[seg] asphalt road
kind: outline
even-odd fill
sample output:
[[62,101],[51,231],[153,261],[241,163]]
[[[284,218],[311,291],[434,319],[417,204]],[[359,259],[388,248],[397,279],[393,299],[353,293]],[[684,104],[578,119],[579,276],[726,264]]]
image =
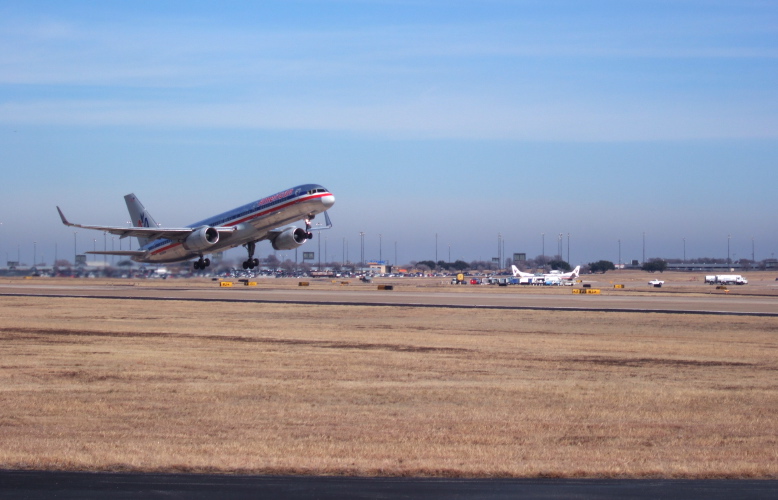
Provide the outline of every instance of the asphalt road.
[[351,499],[469,499],[502,500],[522,498],[553,499],[649,499],[684,500],[765,499],[778,497],[778,480],[671,480],[531,479],[448,479],[240,476],[185,474],[150,474],[18,471],[0,471],[0,497],[5,500],[72,499],[125,499],[148,498],[183,499],[254,499],[259,498],[295,500],[300,499],[334,500]]

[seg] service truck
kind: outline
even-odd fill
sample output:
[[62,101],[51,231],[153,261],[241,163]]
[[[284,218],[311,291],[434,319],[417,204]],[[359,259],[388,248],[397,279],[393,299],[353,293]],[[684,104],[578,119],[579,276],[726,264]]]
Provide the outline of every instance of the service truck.
[[730,284],[743,285],[748,283],[747,279],[740,275],[709,275],[705,277],[705,283],[712,284]]

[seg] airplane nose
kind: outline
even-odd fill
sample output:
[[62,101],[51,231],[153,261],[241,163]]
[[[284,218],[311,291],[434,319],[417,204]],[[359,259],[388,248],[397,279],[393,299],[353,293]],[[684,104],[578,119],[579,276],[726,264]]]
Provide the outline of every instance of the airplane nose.
[[329,194],[320,198],[322,204],[329,208],[335,203],[335,198],[333,195]]

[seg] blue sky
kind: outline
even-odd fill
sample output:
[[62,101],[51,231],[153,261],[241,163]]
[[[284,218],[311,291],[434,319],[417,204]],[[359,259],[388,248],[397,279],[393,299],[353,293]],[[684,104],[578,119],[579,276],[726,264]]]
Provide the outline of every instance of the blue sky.
[[[434,258],[437,232],[438,258],[472,260],[496,257],[498,232],[505,238],[505,251],[540,255],[543,237],[547,255],[557,248],[557,234],[570,234],[570,261],[617,260],[620,239],[623,260],[641,258],[644,232],[647,257],[681,258],[685,237],[687,257],[724,257],[745,257],[768,258],[778,251],[775,194],[778,176],[778,6],[772,1],[419,1],[342,1],[262,2],[0,2],[0,156],[3,172],[0,195],[0,258],[32,262],[33,247],[50,263],[56,246],[60,257],[72,258],[73,231],[61,225],[53,207],[60,205],[72,220],[87,224],[123,224],[127,217],[122,195],[134,191],[161,224],[181,226],[298,184],[318,182],[336,194],[332,230],[326,233],[329,257],[340,261],[345,237],[352,261],[359,253],[359,231],[365,231],[365,257],[378,258],[380,237],[383,257],[393,262],[395,241],[400,262]],[[101,233],[78,231],[79,253],[103,242]]]

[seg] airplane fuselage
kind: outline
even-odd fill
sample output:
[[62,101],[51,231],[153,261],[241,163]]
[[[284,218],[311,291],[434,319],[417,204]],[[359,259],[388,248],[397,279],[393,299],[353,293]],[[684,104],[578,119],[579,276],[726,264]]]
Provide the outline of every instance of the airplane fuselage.
[[137,262],[154,263],[165,263],[182,261],[207,254],[219,252],[252,242],[268,239],[269,232],[274,229],[304,218],[310,219],[330,208],[334,203],[334,195],[320,185],[307,184],[291,188],[215,216],[187,226],[191,228],[210,227],[234,227],[236,231],[221,236],[218,242],[203,251],[193,251],[186,248],[184,243],[167,239],[160,239],[150,242],[140,249],[146,251],[145,255],[133,257]]

